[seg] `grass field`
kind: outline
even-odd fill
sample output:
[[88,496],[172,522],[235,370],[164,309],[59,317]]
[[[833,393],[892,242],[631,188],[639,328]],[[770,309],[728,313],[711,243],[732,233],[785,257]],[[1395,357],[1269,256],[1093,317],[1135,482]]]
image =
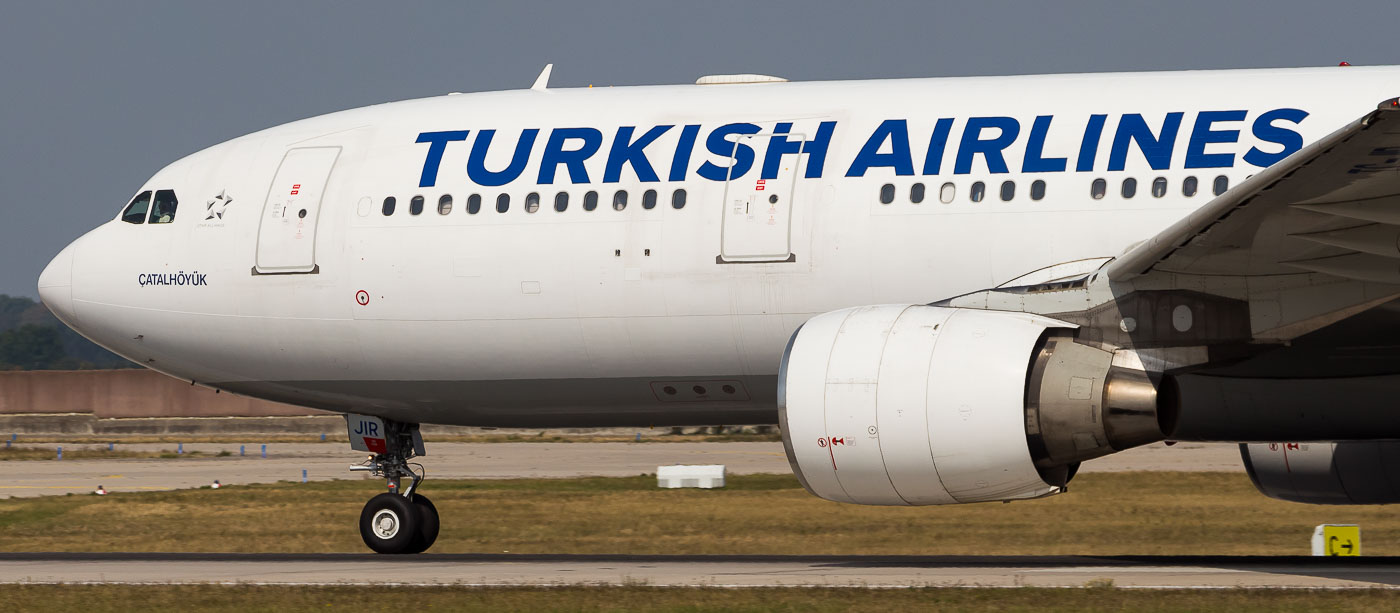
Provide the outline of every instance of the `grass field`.
[[[1239,473],[1151,473],[1094,473],[1078,476],[1067,494],[1038,501],[921,508],[872,507],[832,503],[811,497],[788,475],[731,476],[725,490],[658,490],[654,477],[524,480],[428,481],[425,490],[442,513],[443,530],[432,552],[751,554],[1218,554],[1306,555],[1313,526],[1323,522],[1361,524],[1366,555],[1400,555],[1400,517],[1387,507],[1322,507],[1274,501],[1259,495]],[[355,526],[363,503],[381,489],[372,481],[336,481],[242,486],[206,490],[0,500],[0,551],[361,552],[365,551]]]
[[1106,588],[1074,589],[921,589],[897,590],[781,588],[759,589],[656,588],[641,587],[497,588],[418,587],[408,588],[356,587],[84,586],[0,586],[0,600],[11,611],[83,611],[93,613],[139,609],[146,612],[201,610],[230,612],[360,610],[537,611],[627,611],[660,612],[734,611],[872,612],[948,610],[1003,613],[1021,612],[1050,613],[1091,610],[1145,613],[1184,611],[1280,612],[1285,611],[1385,611],[1400,607],[1400,591],[1219,590],[1181,591],[1125,590]]

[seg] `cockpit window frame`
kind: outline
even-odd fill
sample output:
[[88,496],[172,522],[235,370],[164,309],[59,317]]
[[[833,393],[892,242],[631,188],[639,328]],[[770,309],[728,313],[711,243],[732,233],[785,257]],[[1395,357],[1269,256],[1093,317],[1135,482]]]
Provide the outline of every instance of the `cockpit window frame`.
[[[173,189],[160,189],[155,191],[149,211],[148,225],[160,225],[172,223],[175,220],[178,209],[178,197]],[[169,208],[168,215],[156,216],[162,209],[162,204],[168,204]],[[169,194],[169,199],[168,203],[162,200],[162,194]]]
[[[148,215],[151,211],[151,204],[154,198],[155,190],[144,190],[133,197],[120,213],[118,219],[129,224],[138,225],[145,224]],[[145,197],[144,206],[138,215],[131,215],[131,209],[136,206],[143,196]]]

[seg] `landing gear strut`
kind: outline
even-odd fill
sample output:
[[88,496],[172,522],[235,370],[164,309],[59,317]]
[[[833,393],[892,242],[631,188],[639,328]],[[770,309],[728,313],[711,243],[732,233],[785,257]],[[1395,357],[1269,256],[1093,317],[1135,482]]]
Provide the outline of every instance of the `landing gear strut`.
[[[428,549],[436,539],[440,527],[438,512],[430,500],[417,491],[424,480],[425,472],[420,464],[408,462],[413,458],[424,453],[421,437],[418,433],[418,424],[399,422],[383,419],[382,423],[384,434],[384,449],[362,464],[350,467],[352,471],[364,471],[386,479],[388,491],[372,498],[363,509],[359,521],[360,532],[366,545],[376,552],[384,554],[420,553]],[[410,482],[404,487],[405,478]]]

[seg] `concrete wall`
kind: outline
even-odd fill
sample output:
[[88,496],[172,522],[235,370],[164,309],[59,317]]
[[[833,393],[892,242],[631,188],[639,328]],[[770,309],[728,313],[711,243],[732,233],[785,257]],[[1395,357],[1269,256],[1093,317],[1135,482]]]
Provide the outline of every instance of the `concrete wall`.
[[28,414],[87,413],[98,419],[173,417],[256,417],[334,415],[325,411],[222,393],[144,369],[124,370],[52,371],[0,371],[0,415]]

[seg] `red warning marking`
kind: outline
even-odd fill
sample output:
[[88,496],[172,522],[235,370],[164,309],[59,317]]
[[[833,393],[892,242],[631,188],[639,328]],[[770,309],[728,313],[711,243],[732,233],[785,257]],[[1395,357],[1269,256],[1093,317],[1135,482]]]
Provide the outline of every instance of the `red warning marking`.
[[764,191],[766,183],[766,179],[758,179],[755,187],[755,191]]
[[363,437],[365,445],[371,452],[383,454],[383,453],[387,453],[387,449],[385,439],[365,437]]
[[290,192],[290,195],[295,195],[299,194],[299,192],[301,185],[299,184],[294,184]]
[[841,445],[845,444],[844,438],[831,438],[831,446]]
[[1297,443],[1287,443],[1284,447],[1288,450],[1299,450],[1301,446]]
[[818,446],[823,448],[827,447],[828,443],[826,438],[823,437],[818,439]]
[[357,303],[362,306],[366,306],[370,302],[370,297],[366,290],[359,290],[356,294],[355,298]]

